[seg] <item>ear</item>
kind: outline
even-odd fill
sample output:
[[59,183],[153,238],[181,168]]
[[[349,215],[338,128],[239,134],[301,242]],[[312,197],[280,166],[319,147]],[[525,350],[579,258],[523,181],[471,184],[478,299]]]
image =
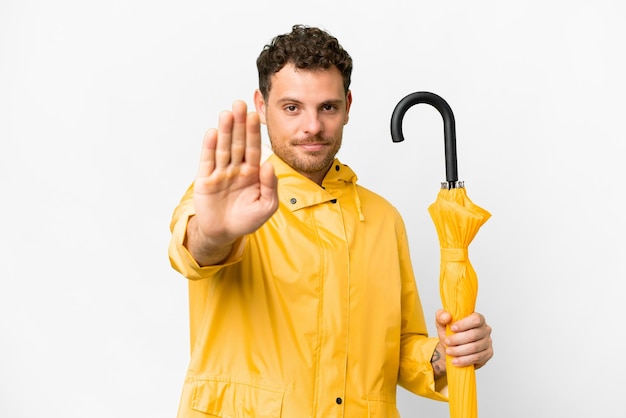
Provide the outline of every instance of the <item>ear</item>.
[[349,119],[349,113],[352,101],[352,94],[350,90],[349,89],[346,95],[346,112],[345,116],[344,125],[346,125],[348,123]]
[[261,124],[266,124],[266,104],[262,94],[260,90],[258,88],[254,93],[254,102],[256,111],[259,116]]

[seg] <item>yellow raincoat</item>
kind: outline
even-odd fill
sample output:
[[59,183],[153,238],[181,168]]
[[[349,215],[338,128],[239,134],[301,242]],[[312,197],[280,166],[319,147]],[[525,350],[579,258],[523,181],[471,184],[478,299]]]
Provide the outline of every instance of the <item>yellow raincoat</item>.
[[429,338],[413,274],[404,224],[397,210],[381,197],[356,184],[356,176],[350,168],[336,160],[321,187],[297,173],[273,154],[270,158],[279,179],[279,209],[257,232],[243,238],[223,265],[199,267],[182,244],[189,216],[193,214],[192,187],[188,190],[174,213],[171,225],[172,235],[169,254],[172,266],[189,279],[191,358],[183,388],[178,417],[182,418],[231,417],[289,417],[397,417],[396,388],[398,384],[417,394],[439,400],[448,400],[436,391],[430,360],[438,339]]

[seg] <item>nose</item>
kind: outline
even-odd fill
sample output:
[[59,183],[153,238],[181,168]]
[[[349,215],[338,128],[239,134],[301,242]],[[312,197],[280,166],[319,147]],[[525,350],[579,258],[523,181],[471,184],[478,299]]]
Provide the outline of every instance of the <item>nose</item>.
[[304,116],[303,125],[303,129],[306,134],[311,135],[316,135],[323,131],[323,125],[318,113],[319,112],[307,112]]

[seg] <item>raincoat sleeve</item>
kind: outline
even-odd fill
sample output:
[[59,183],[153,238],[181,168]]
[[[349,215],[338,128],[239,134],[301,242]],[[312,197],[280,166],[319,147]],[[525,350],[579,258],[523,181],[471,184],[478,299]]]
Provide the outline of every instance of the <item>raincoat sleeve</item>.
[[224,267],[239,262],[242,258],[247,238],[242,238],[236,242],[231,253],[227,259],[219,265],[202,267],[201,268],[183,244],[185,238],[187,226],[189,218],[195,214],[193,203],[193,183],[186,191],[179,204],[174,211],[170,225],[170,230],[172,234],[169,246],[168,253],[170,262],[173,268],[189,280],[199,280],[209,278],[214,276]]
[[400,358],[398,382],[400,386],[418,395],[441,401],[448,401],[447,396],[443,394],[447,388],[436,388],[433,369],[430,362],[439,338],[429,338],[426,324],[413,272],[406,232],[403,222],[400,220],[398,235],[398,244],[401,270],[402,290],[402,320]]

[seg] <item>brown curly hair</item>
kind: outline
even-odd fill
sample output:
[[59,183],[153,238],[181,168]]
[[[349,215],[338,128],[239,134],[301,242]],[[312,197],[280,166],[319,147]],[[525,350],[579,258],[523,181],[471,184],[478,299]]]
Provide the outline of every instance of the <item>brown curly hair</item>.
[[282,69],[286,64],[293,63],[297,69],[327,69],[334,65],[342,75],[345,92],[347,94],[351,82],[352,60],[350,56],[339,43],[337,39],[325,31],[315,27],[310,27],[303,25],[294,25],[290,33],[276,36],[269,44],[265,46],[257,59],[257,66],[259,78],[259,88],[263,96],[267,100],[271,85],[271,76]]

